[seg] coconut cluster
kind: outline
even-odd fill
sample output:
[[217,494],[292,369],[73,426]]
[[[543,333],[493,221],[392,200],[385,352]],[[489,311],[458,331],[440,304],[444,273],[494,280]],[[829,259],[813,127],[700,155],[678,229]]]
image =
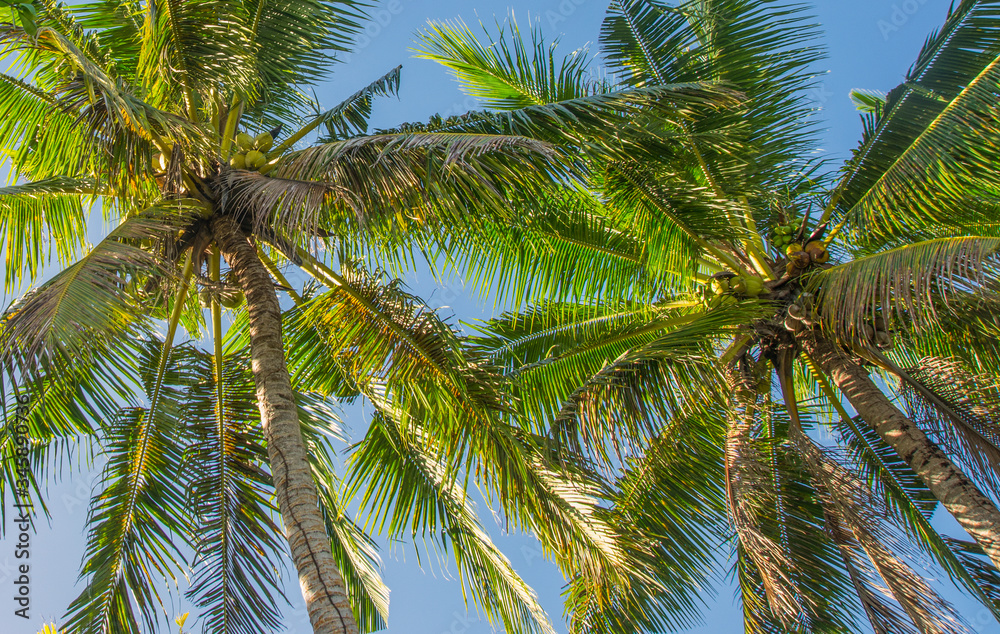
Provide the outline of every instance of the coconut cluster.
[[238,281],[231,270],[225,277],[222,283],[203,286],[199,292],[199,297],[200,305],[205,308],[210,307],[213,301],[218,300],[221,305],[228,309],[234,309],[240,307],[244,301],[244,295],[238,284]]
[[861,339],[867,343],[872,344],[881,349],[891,349],[894,344],[894,338],[892,334],[888,329],[885,319],[880,315],[871,320],[866,322],[861,325],[858,333]]
[[714,308],[727,303],[733,303],[739,298],[755,298],[761,295],[765,287],[762,279],[755,276],[733,276],[725,274],[718,274],[711,279],[710,283],[705,288],[703,303],[708,308]]
[[815,303],[815,297],[812,293],[806,292],[801,292],[787,308],[787,314],[784,321],[785,328],[794,333],[798,333],[815,326],[819,323],[819,317]]
[[790,276],[796,276],[813,264],[822,264],[828,262],[830,257],[829,252],[823,242],[818,240],[810,242],[803,247],[800,243],[792,243],[787,246],[785,251],[788,261],[786,268],[786,273]]
[[230,160],[230,165],[236,169],[244,169],[256,171],[262,168],[267,162],[267,154],[273,146],[274,140],[270,132],[266,132],[254,137],[241,131],[236,137],[236,144],[239,150]]
[[771,242],[779,250],[792,244],[793,240],[800,228],[800,222],[793,222],[775,227]]

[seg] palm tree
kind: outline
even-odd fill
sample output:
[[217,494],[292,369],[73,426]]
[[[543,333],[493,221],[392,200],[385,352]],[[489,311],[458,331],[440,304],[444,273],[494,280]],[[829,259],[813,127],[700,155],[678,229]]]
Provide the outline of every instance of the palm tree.
[[[1000,619],[1000,551],[998,385],[996,178],[996,75],[1000,66],[1000,2],[956,2],[941,30],[930,36],[904,83],[887,94],[857,92],[866,127],[860,146],[838,174],[826,175],[815,142],[816,122],[807,96],[822,52],[815,42],[817,29],[803,5],[762,0],[612,1],[600,36],[611,80],[590,73],[584,51],[560,60],[535,32],[528,43],[514,26],[483,42],[463,23],[433,24],[423,36],[422,54],[450,68],[468,92],[498,111],[560,99],[687,82],[718,82],[743,93],[739,108],[700,111],[671,123],[644,112],[619,129],[594,129],[573,148],[588,160],[590,182],[529,207],[518,224],[472,235],[452,250],[455,262],[489,280],[491,271],[517,263],[504,289],[513,311],[484,325],[476,349],[505,367],[523,424],[564,455],[585,454],[607,482],[605,518],[657,553],[656,587],[607,585],[597,594],[567,589],[574,632],[636,632],[683,626],[697,618],[727,542],[734,549],[747,632],[849,631],[862,614],[876,631],[965,632],[962,619],[908,563],[909,557],[928,556]],[[939,504],[954,516],[974,541],[944,537],[929,522]],[[589,151],[594,138],[629,134],[632,151],[622,158]],[[837,441],[831,448],[817,442],[825,418]]]
[[[554,466],[542,439],[509,423],[507,398],[489,361],[464,350],[459,332],[378,269],[404,266],[420,250],[435,259],[454,242],[512,215],[512,201],[534,198],[579,170],[576,157],[525,135],[451,132],[444,120],[368,135],[372,101],[399,89],[398,67],[327,111],[304,96],[364,22],[363,2],[188,1],[63,6],[46,0],[36,13],[16,5],[17,21],[0,24],[9,73],[0,75],[0,145],[15,184],[0,190],[8,293],[38,280],[52,248],[65,269],[18,299],[2,317],[0,356],[7,375],[33,398],[27,416],[34,477],[4,460],[3,491],[26,495],[80,439],[109,456],[90,514],[84,590],[66,615],[69,632],[133,632],[154,628],[162,588],[152,576],[174,579],[193,568],[189,597],[204,613],[207,630],[250,633],[278,625],[273,554],[283,531],[315,632],[354,632],[382,627],[386,604],[370,536],[345,513],[355,494],[369,511],[369,525],[392,537],[420,537],[454,555],[468,593],[510,632],[553,631],[536,598],[481,528],[465,489],[478,482],[515,527],[534,530],[552,555],[595,585],[645,563],[624,551],[626,538],[597,516],[599,492],[591,473]],[[731,91],[698,84],[650,88],[520,109],[505,119],[539,134],[560,138],[649,111],[671,121],[733,100]],[[326,439],[337,430],[327,402],[363,397],[375,406],[376,415],[342,479]],[[112,231],[93,248],[83,248],[97,228],[88,210],[97,200]],[[283,276],[289,262],[317,283],[301,294]],[[18,434],[8,421],[2,438],[4,457],[17,457]],[[283,315],[277,291],[287,293],[295,307]],[[621,140],[596,143],[623,153]],[[211,322],[206,353],[199,346]]]

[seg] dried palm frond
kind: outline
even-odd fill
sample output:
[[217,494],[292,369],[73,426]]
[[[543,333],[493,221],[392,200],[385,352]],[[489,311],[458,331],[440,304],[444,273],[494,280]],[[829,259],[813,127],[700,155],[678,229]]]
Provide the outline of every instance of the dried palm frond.
[[[879,516],[879,504],[868,488],[830,457],[797,427],[789,433],[819,490],[841,530],[848,530],[867,557],[905,613],[921,632],[945,634],[970,631],[954,608],[944,599],[900,557],[893,552],[905,550],[906,546],[899,537]],[[841,531],[840,536],[845,545],[851,543]]]
[[962,363],[955,360],[928,357],[921,360],[916,368],[906,371],[901,378],[900,388],[912,418],[927,429],[949,451],[971,467],[973,474],[989,485],[996,494],[1000,494],[1000,386],[994,378],[973,375]]

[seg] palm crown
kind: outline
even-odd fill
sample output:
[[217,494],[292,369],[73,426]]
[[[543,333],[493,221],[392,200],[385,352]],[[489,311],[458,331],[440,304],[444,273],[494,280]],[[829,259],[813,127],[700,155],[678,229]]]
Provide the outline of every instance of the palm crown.
[[[700,596],[720,565],[719,547],[733,544],[747,632],[849,631],[864,617],[876,631],[964,631],[963,619],[908,562],[926,554],[999,618],[1000,513],[996,506],[998,476],[996,303],[995,110],[1000,3],[975,1],[956,2],[943,28],[928,39],[906,82],[886,95],[856,93],[866,115],[863,141],[839,174],[826,176],[816,153],[812,107],[805,97],[821,52],[814,42],[816,31],[803,5],[756,0],[614,1],[601,32],[602,53],[614,80],[594,80],[580,50],[561,61],[536,33],[527,42],[515,26],[482,44],[464,23],[437,24],[423,35],[423,54],[450,67],[468,92],[495,109],[686,82],[716,82],[743,94],[738,108],[705,109],[671,122],[643,112],[618,129],[595,129],[579,147],[589,163],[589,183],[548,197],[512,226],[494,227],[491,250],[477,249],[475,238],[456,248],[454,257],[486,280],[499,265],[522,263],[505,284],[506,298],[529,307],[483,324],[476,348],[505,368],[523,422],[565,456],[582,455],[604,476],[607,521],[635,537],[634,548],[656,555],[651,579],[585,591],[571,580],[566,593],[573,631],[632,632],[684,626],[698,616]],[[953,514],[974,541],[954,540],[935,531],[929,520],[940,505]],[[633,141],[626,156],[590,150],[594,138],[622,133]],[[829,448],[815,441],[824,419],[838,442]]]
[[[33,396],[27,424],[36,474],[55,474],[60,450],[82,439],[99,444],[109,459],[90,513],[84,590],[65,618],[69,631],[126,632],[155,629],[161,589],[153,577],[170,579],[189,566],[194,572],[189,594],[212,632],[254,632],[277,626],[275,554],[282,531],[272,514],[278,510],[315,632],[371,631],[383,625],[388,596],[378,577],[374,542],[345,512],[354,494],[369,511],[369,525],[392,537],[419,536],[453,553],[469,595],[511,632],[553,631],[537,600],[479,525],[463,483],[480,482],[515,526],[533,529],[560,564],[596,587],[632,565],[625,536],[600,518],[594,474],[556,468],[541,437],[512,424],[502,382],[488,360],[463,346],[457,331],[417,299],[359,263],[367,255],[389,267],[406,263],[419,248],[432,257],[488,235],[515,207],[579,173],[580,160],[551,142],[579,139],[596,126],[619,125],[643,111],[671,120],[734,101],[733,91],[697,83],[593,95],[460,120],[494,130],[462,131],[454,120],[367,135],[372,99],[398,90],[397,68],[325,112],[303,95],[326,71],[365,19],[361,2],[196,0],[60,4],[45,0],[35,13],[18,8],[19,22],[0,24],[0,38],[12,67],[0,77],[0,143],[15,184],[0,191],[8,291],[38,280],[52,250],[66,268],[18,299],[3,315],[0,346],[5,371]],[[376,415],[342,479],[326,438],[338,430],[329,400],[361,397],[375,404]],[[92,249],[83,248],[95,226],[88,207],[97,200],[113,230]],[[296,264],[315,281],[303,293],[291,288],[279,267]],[[4,461],[4,492],[27,490],[12,461]],[[628,135],[623,140],[595,141],[591,147],[622,154]],[[16,456],[14,428],[4,426],[3,451]],[[282,317],[278,289],[295,303]],[[205,330],[211,333],[209,346],[196,345]],[[223,309],[235,310],[226,333]]]

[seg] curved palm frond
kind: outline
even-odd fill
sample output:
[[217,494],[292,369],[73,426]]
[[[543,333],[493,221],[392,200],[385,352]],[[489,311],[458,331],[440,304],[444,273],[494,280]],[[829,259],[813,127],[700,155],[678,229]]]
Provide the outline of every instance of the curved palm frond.
[[277,555],[284,552],[281,527],[274,520],[277,511],[273,501],[273,488],[259,426],[259,418],[248,360],[245,356],[231,356],[223,360],[223,375],[217,378],[214,357],[187,347],[182,364],[192,373],[192,383],[185,393],[185,434],[189,437],[183,470],[190,475],[187,486],[195,554],[192,579],[186,595],[200,610],[206,629],[223,634],[245,634],[265,628],[279,628],[281,621],[277,600],[283,589],[277,566]]
[[397,96],[399,90],[402,66],[398,66],[381,77],[347,98],[333,108],[317,115],[328,134],[318,142],[323,144],[346,140],[356,135],[367,133],[375,97]]
[[798,430],[792,436],[817,487],[832,508],[842,525],[853,534],[853,540],[866,554],[894,597],[917,628],[923,632],[970,632],[959,614],[898,556],[891,549],[903,547],[890,531],[880,524],[878,516],[872,512],[873,506],[866,488],[821,451],[805,434]]
[[41,268],[49,259],[54,245],[58,262],[64,265],[70,262],[86,242],[84,196],[94,194],[93,183],[88,179],[54,178],[0,188],[0,250],[5,260],[5,291],[9,292],[25,282],[33,282],[39,274]]
[[441,548],[453,551],[464,588],[485,611],[490,618],[502,621],[506,631],[521,633],[555,632],[532,590],[521,580],[508,561],[494,545],[479,523],[468,494],[447,477],[447,468],[425,449],[422,442],[413,442],[413,431],[398,429],[400,423],[380,408],[365,440],[352,452],[350,484],[354,492],[366,485],[361,504],[370,509],[370,520],[383,527],[388,522],[388,534],[395,537],[421,536],[430,541],[439,542]]
[[967,236],[955,238],[944,238],[911,244],[850,261],[816,273],[809,284],[817,290],[823,316],[830,325],[843,332],[856,332],[864,323],[880,314],[886,319],[917,330],[935,327],[939,319],[938,314],[949,310],[949,303],[966,296],[983,296],[990,300],[995,293],[992,281],[995,276],[1000,239],[980,236]]
[[706,130],[732,129],[742,137],[738,159],[717,151],[710,144],[697,144],[696,149],[727,190],[749,184],[776,184],[786,179],[788,165],[802,164],[802,157],[814,149],[816,125],[810,115],[813,108],[806,92],[816,85],[814,63],[824,56],[816,41],[818,31],[808,6],[797,2],[778,3],[753,0],[685,1],[675,5],[658,0],[616,0],[611,3],[601,33],[602,54],[630,87],[703,81],[724,82],[745,94],[744,109],[700,113],[689,130],[695,135]]
[[143,361],[143,380],[150,407],[128,406],[105,425],[105,446],[109,459],[102,475],[102,489],[88,517],[88,543],[82,575],[88,579],[85,589],[69,607],[64,626],[71,630],[92,633],[137,632],[156,628],[156,607],[162,604],[158,588],[152,585],[151,571],[164,580],[175,579],[186,563],[180,546],[189,532],[181,473],[183,451],[177,424],[184,409],[184,390],[193,380],[192,372],[170,362],[171,347],[169,342],[148,342]]
[[143,273],[170,277],[174,272],[159,257],[142,248],[141,242],[173,233],[190,222],[191,212],[178,209],[176,202],[148,209],[144,214],[126,220],[82,259],[15,303],[5,314],[0,332],[0,352],[5,361],[16,357],[37,358],[58,349],[83,353],[93,338],[121,333],[134,324],[142,324],[144,317],[134,310],[129,290],[130,284]]
[[[888,94],[881,112],[865,117],[865,134],[837,189],[834,201],[839,214],[851,224],[852,248],[873,248],[907,235],[934,237],[953,234],[956,228],[992,226],[993,195],[987,190],[991,171],[981,163],[994,125],[987,114],[991,111],[988,92],[999,49],[996,33],[1000,32],[1000,5],[988,0],[964,0],[953,7],[943,27],[929,38],[903,82]],[[960,195],[957,189],[967,187],[971,196]]]

